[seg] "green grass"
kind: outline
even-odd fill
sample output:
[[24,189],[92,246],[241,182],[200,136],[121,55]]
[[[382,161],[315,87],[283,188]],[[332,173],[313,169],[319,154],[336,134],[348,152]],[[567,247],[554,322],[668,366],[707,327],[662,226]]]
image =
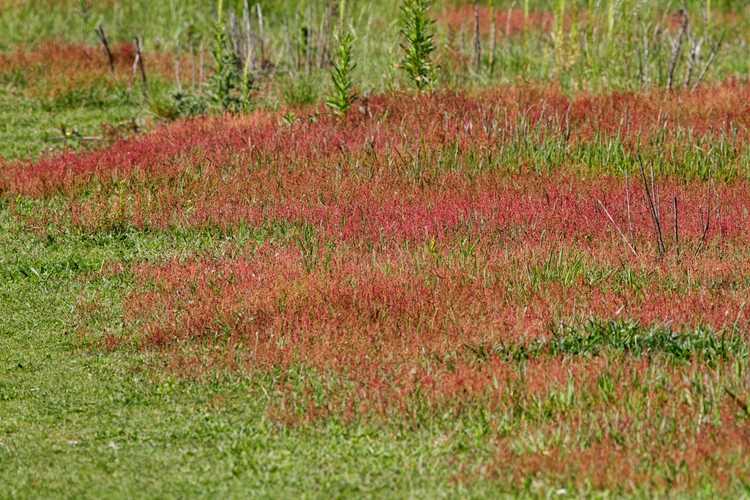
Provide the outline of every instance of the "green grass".
[[[159,354],[124,349],[108,352],[77,333],[82,326],[101,333],[121,330],[119,302],[132,285],[129,274],[99,273],[108,263],[154,262],[206,252],[217,255],[270,238],[286,240],[295,236],[284,228],[224,234],[212,231],[156,232],[129,231],[91,235],[61,232],[39,235],[27,232],[4,207],[0,212],[0,306],[5,314],[0,316],[0,477],[4,497],[177,497],[194,496],[251,497],[435,497],[460,496],[481,497],[500,494],[540,497],[563,491],[568,495],[595,493],[596,487],[577,489],[571,477],[531,476],[519,483],[483,479],[480,470],[494,459],[493,437],[512,436],[518,453],[531,452],[544,442],[553,447],[556,437],[539,435],[537,426],[591,411],[604,396],[564,388],[533,401],[519,402],[512,413],[491,413],[479,409],[454,416],[426,411],[406,420],[341,422],[332,417],[314,425],[282,426],[267,416],[267,408],[280,398],[275,374],[253,377],[234,374],[215,374],[197,382],[164,373]],[[712,350],[735,361],[740,375],[704,378],[699,372],[694,397],[728,383],[738,384],[748,364],[745,344],[720,344],[726,351],[708,345],[710,339],[700,332],[687,337],[687,344],[661,331],[647,332],[631,325],[606,324],[568,333],[548,345],[549,354],[592,355],[605,348],[613,358],[653,351],[657,363],[648,378],[658,381],[663,365],[658,356],[675,352]],[[709,477],[702,480],[703,489],[692,490],[691,495],[710,497],[716,493]],[[80,306],[88,301],[100,307],[83,322]],[[644,485],[629,493],[649,495],[655,491]],[[644,379],[645,387],[664,392],[660,387]],[[516,356],[519,370],[524,370],[524,356]],[[588,438],[572,436],[583,447]],[[465,478],[455,481],[459,467]],[[299,374],[300,384],[310,379]]]
[[638,357],[664,357],[674,362],[683,362],[696,361],[709,364],[736,359],[746,361],[749,355],[748,346],[740,332],[718,334],[709,329],[703,328],[680,332],[661,326],[646,328],[634,321],[598,320],[591,320],[583,326],[563,326],[550,339],[529,344],[507,345],[500,345],[489,350],[484,346],[470,346],[470,350],[482,359],[493,353],[507,359],[528,359],[541,356],[580,356],[584,357],[628,355]]
[[[109,262],[156,261],[205,249],[217,252],[233,237],[207,233],[131,233],[93,236],[62,234],[45,238],[25,232],[4,208],[0,213],[0,305],[5,314],[0,316],[0,476],[4,498],[52,497],[129,498],[136,492],[147,497],[170,498],[190,496],[254,497],[407,496],[429,497],[468,494],[464,485],[451,482],[456,459],[476,464],[485,454],[470,427],[477,424],[468,419],[465,430],[451,422],[452,437],[445,440],[446,424],[413,429],[396,426],[345,425],[332,421],[317,427],[283,428],[266,418],[266,407],[275,397],[273,381],[225,375],[201,382],[188,381],[159,373],[159,360],[150,354],[124,351],[109,353],[82,343],[76,334],[78,302],[95,295],[104,311],[96,315],[102,330],[118,328],[117,299],[129,285],[126,278],[97,277],[97,272]],[[498,485],[472,485],[472,494]]]
[[36,157],[46,152],[57,151],[67,147],[79,147],[80,143],[74,138],[65,142],[60,128],[64,126],[69,132],[74,130],[84,137],[101,137],[103,124],[117,125],[142,118],[144,114],[141,105],[127,99],[111,99],[97,105],[86,103],[82,105],[64,105],[60,102],[56,103],[47,103],[31,99],[5,88],[0,87],[0,157],[7,159],[20,159]]
[[[645,457],[642,462],[656,482],[611,490],[577,484],[575,475],[533,474],[511,480],[512,464],[501,464],[497,477],[486,472],[495,468],[499,443],[510,446],[518,455],[562,446],[574,453],[583,452],[621,416],[645,420],[647,401],[668,401],[667,410],[701,407],[701,417],[718,420],[717,402],[726,390],[747,394],[748,344],[738,331],[718,335],[703,328],[676,333],[666,327],[645,327],[625,321],[603,320],[561,329],[547,341],[526,345],[470,345],[459,354],[481,364],[494,355],[507,361],[521,375],[532,363],[556,357],[571,365],[595,358],[613,362],[649,359],[650,367],[640,380],[626,380],[605,368],[598,389],[576,387],[573,382],[523,400],[528,381],[510,390],[504,411],[488,411],[479,404],[459,412],[417,407],[410,418],[363,419],[345,423],[332,417],[314,423],[284,426],[267,414],[283,397],[277,372],[257,375],[218,373],[192,381],[166,370],[160,353],[128,347],[109,352],[96,342],[106,334],[123,334],[122,299],[134,286],[128,265],[208,254],[218,257],[263,242],[296,242],[313,268],[319,258],[317,236],[307,228],[284,223],[255,229],[141,231],[118,227],[91,234],[56,228],[38,233],[23,225],[0,197],[0,498],[263,497],[347,497],[634,496],[668,495],[681,464]],[[81,11],[81,2],[69,0],[49,9],[47,1],[35,0],[0,8],[0,52],[54,38],[96,44],[93,28],[101,21],[115,42],[143,35],[147,50],[185,50],[188,32],[208,33],[212,17],[211,2],[103,2]],[[30,97],[24,90],[29,82],[24,72],[0,70],[0,157],[9,160],[36,158],[51,151],[91,146],[79,137],[102,135],[102,124],[147,123],[154,117],[139,94],[121,89],[109,93],[96,86],[76,88],[53,99]],[[638,48],[637,25],[620,16],[613,41],[605,45],[594,31],[579,33],[591,52],[576,53],[572,63],[560,69],[549,36],[536,34],[499,43],[495,73],[478,75],[442,60],[442,86],[475,87],[522,80],[554,80],[570,91],[580,88],[602,91],[640,88],[630,59]],[[451,164],[452,152],[432,152],[424,173],[415,163],[415,178],[446,170],[521,169],[550,172],[563,163],[592,174],[636,172],[637,163],[616,138],[572,146],[562,137],[538,138],[529,130],[491,159],[467,158]],[[301,0],[262,1],[269,32],[269,49],[278,64],[274,90],[258,106],[306,105],[319,101],[329,85],[324,71],[297,72],[288,44],[290,34],[321,20],[321,3]],[[358,86],[363,94],[399,88],[404,82],[393,62],[398,61],[396,0],[349,2],[350,16],[345,23],[354,29]],[[685,136],[686,153],[673,162],[658,143],[643,152],[658,174],[724,181],[750,177],[750,156],[728,138],[698,140]],[[593,282],[611,274],[577,255],[559,254],[529,269],[518,285],[524,293],[554,283]],[[748,76],[746,45],[750,29],[746,18],[729,38],[708,79]],[[727,488],[718,492],[715,478],[701,476],[685,497],[748,496],[750,485],[736,477]],[[610,277],[614,288],[639,288],[652,278],[625,265]],[[608,413],[618,384],[630,384],[629,400]],[[305,389],[316,376],[298,368],[285,376]],[[21,213],[54,206],[56,200],[18,201]],[[569,12],[595,12],[595,1],[567,1]],[[742,7],[733,0],[713,0],[716,14]],[[675,372],[690,384],[676,396],[668,380]],[[171,83],[156,80],[152,87],[157,100],[170,92]],[[680,440],[665,413],[662,440]],[[531,8],[556,10],[559,1],[531,1]],[[455,258],[471,260],[470,242],[462,242]],[[603,417],[582,430],[571,426],[593,414]],[[705,2],[686,2],[697,23]],[[638,439],[648,439],[636,431],[627,445],[649,451]],[[123,264],[126,273],[101,273],[111,264]],[[458,52],[470,56],[471,38],[466,36]],[[647,23],[656,20],[657,11],[645,12]],[[75,134],[63,141],[61,127]],[[506,1],[499,8],[524,3]]]
[[[0,290],[0,372],[0,482],[4,483],[2,497],[130,497],[138,491],[152,497],[179,497],[200,495],[277,497],[304,493],[309,496],[433,492],[457,487],[449,484],[450,471],[445,448],[433,445],[432,431],[411,432],[391,431],[365,427],[344,427],[333,422],[319,429],[284,430],[265,417],[269,384],[237,377],[197,383],[161,376],[151,370],[156,362],[150,355],[130,352],[107,353],[83,346],[75,334],[77,302],[94,293],[108,306],[128,286],[122,280],[92,277],[105,263],[125,260],[154,260],[196,249],[195,239],[184,235],[132,234],[112,238],[72,236],[40,238],[22,231],[4,209],[0,214],[0,265],[4,271]],[[101,327],[117,328],[116,314],[104,313]],[[220,247],[221,240],[204,234],[207,246]]]
[[[527,2],[531,11],[560,12],[562,3],[572,23],[561,36],[531,31],[525,35],[499,39],[493,73],[488,70],[489,38],[483,39],[485,65],[478,73],[461,60],[471,60],[473,47],[471,18],[461,32],[451,34],[438,22],[436,37],[439,85],[456,88],[481,87],[506,83],[556,81],[565,91],[589,90],[603,92],[665,86],[671,53],[665,38],[660,52],[655,45],[644,51],[644,34],[653,33],[658,25],[664,25],[670,2],[643,3],[630,0],[613,3],[615,24],[607,31],[607,10],[591,0],[568,1],[536,0]],[[203,46],[207,75],[211,65],[210,49],[215,6],[210,2],[146,2],[142,1],[102,3],[67,0],[48,8],[43,0],[16,2],[0,11],[0,53],[54,38],[94,46],[99,45],[93,29],[103,23],[112,42],[131,42],[136,35],[143,39],[147,58],[150,51],[175,51],[185,54]],[[23,89],[30,77],[22,71],[4,72],[0,69],[0,155],[7,158],[33,157],[48,149],[59,149],[60,124],[85,136],[97,136],[101,125],[151,117],[149,110],[162,109],[170,115],[168,100],[173,82],[163,81],[152,88],[153,101],[150,106],[126,92],[114,97],[87,89],[74,89],[52,102],[40,102],[24,97]],[[259,2],[263,9],[267,55],[274,68],[271,79],[260,75],[253,107],[297,106],[318,102],[331,91],[327,68],[300,68],[300,33],[311,28],[315,37],[327,16],[324,3],[305,0],[287,0]],[[404,74],[396,65],[402,59],[397,22],[398,0],[381,0],[377,2],[345,2],[345,18],[324,32],[331,36],[340,26],[355,33],[353,57],[357,67],[353,75],[355,89],[361,95],[408,87]],[[694,38],[705,36],[703,53],[708,55],[712,40],[723,39],[723,46],[705,75],[705,82],[735,78],[746,79],[750,69],[745,52],[750,34],[750,22],[735,0],[714,0],[711,5],[713,18],[708,18],[705,1],[687,1]],[[739,11],[737,24],[729,28],[716,20],[717,16]],[[466,2],[437,2],[432,14],[435,18],[443,9]],[[579,151],[582,161],[595,161],[599,151]],[[227,1],[224,8],[241,12],[242,1]],[[497,8],[521,7],[516,1],[497,2]],[[682,60],[677,70],[680,83],[685,74],[687,62]],[[549,154],[559,153],[557,145],[550,143]],[[182,67],[182,80],[188,80],[188,68]],[[645,80],[640,76],[640,66],[647,67]],[[638,62],[644,53],[651,54],[642,63]]]
[[[472,21],[469,17],[460,33],[451,34],[440,24],[435,39],[441,84],[455,87],[492,85],[503,82],[556,80],[568,90],[589,89],[600,92],[615,89],[636,89],[644,85],[665,86],[671,53],[668,40],[663,39],[657,51],[655,38],[649,50],[644,51],[643,40],[651,37],[657,25],[663,27],[668,14],[673,12],[676,6],[666,0],[646,3],[633,0],[614,2],[614,25],[609,32],[608,9],[591,0],[561,2],[557,0],[536,0],[528,2],[530,11],[561,12],[561,4],[565,4],[564,14],[572,21],[557,35],[532,31],[525,36],[498,39],[494,72],[489,71],[489,36],[484,37],[484,66],[479,73],[454,57],[458,54],[471,60],[473,48]],[[63,39],[91,45],[99,44],[93,30],[101,22],[113,41],[131,41],[134,36],[142,36],[147,50],[177,50],[189,52],[202,44],[209,51],[215,7],[213,2],[190,1],[89,3],[69,0],[56,3],[52,9],[42,7],[43,0],[34,0],[0,11],[0,33],[9,34],[0,39],[0,51],[49,39]],[[355,83],[365,93],[407,86],[405,76],[394,66],[401,60],[397,22],[398,0],[380,0],[376,2],[345,2],[345,19],[328,19],[335,25],[323,29],[330,36],[340,27],[349,28],[355,33],[354,59],[357,64]],[[312,30],[315,37],[325,24],[327,3],[307,0],[259,1],[263,9],[267,54],[278,76],[306,77],[308,70],[315,76],[317,96],[328,88],[327,68],[300,68],[299,54],[302,30]],[[712,2],[712,18],[707,18],[705,1],[686,1],[695,37],[705,37],[703,54],[710,52],[711,42],[723,37],[723,47],[707,72],[706,81],[734,76],[747,77],[749,68],[745,50],[750,32],[747,16],[740,15],[737,25],[727,28],[716,16],[742,11],[742,2],[727,0]],[[466,2],[435,2],[432,14],[435,18],[446,8]],[[236,10],[241,17],[241,1],[228,2],[224,5],[227,11]],[[499,9],[521,6],[517,1],[496,2]],[[647,72],[642,79],[638,61],[645,53],[650,54],[642,61]],[[683,80],[686,63],[683,59],[678,70],[678,82]],[[45,16],[36,15],[44,9]],[[505,27],[499,22],[501,34]]]

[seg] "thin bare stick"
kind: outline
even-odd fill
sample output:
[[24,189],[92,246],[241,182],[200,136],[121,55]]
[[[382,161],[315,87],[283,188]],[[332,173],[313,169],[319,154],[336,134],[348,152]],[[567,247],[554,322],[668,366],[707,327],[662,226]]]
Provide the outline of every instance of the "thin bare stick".
[[142,83],[143,94],[148,97],[147,77],[143,58],[141,42],[139,37],[134,37],[135,52],[136,50],[135,58],[133,66],[133,76],[135,76],[135,71],[139,70]]
[[629,241],[626,236],[619,227],[616,223],[611,215],[601,201],[597,198],[597,202],[613,226],[617,231],[626,245],[633,254],[634,256],[638,255],[634,247]]
[[[312,29],[307,25],[302,28],[303,38],[303,46],[305,53],[305,70],[308,75],[311,71],[312,51]],[[312,6],[308,4],[307,24],[312,25]]]
[[321,20],[319,24],[315,45],[316,56],[315,65],[318,69],[323,69],[327,50],[326,47],[326,35],[328,31],[328,25],[327,27],[330,12],[329,8],[324,8],[321,16]]
[[704,220],[703,210],[701,207],[700,214],[701,221],[702,227],[702,233],[701,238],[698,245],[695,250],[695,254],[697,255],[705,248],[707,241],[708,232],[710,228],[710,220],[711,216],[710,211],[706,210],[706,219]]
[[682,52],[683,45],[689,28],[689,18],[687,13],[683,8],[679,11],[682,15],[683,20],[680,32],[676,40],[672,44],[672,53],[668,73],[668,89],[672,91],[674,80],[674,75],[678,65]]
[[[719,198],[716,205],[715,216],[717,223],[721,220],[721,199]],[[718,227],[719,231],[719,235],[722,239],[724,236],[724,231],[723,227],[719,222]]]
[[626,170],[625,174],[626,190],[626,209],[628,228],[629,235],[633,243],[634,248],[635,246],[635,239],[632,222],[631,211],[630,195],[629,190],[629,176]]
[[492,23],[491,26],[491,45],[489,57],[489,61],[490,73],[493,75],[496,61],[497,37],[497,16],[495,6],[495,0],[491,0],[490,13]]
[[331,37],[337,25],[334,19],[339,18],[340,14],[338,10],[339,7],[337,2],[331,2],[324,11],[323,18],[321,22],[321,27],[319,33],[319,39],[318,68],[321,69],[328,66],[331,61]]
[[241,34],[238,20],[235,12],[232,10],[229,15],[229,33],[230,39],[235,56],[240,59],[241,63],[243,55],[241,48]]
[[[703,229],[701,239],[701,247],[706,243],[708,235],[710,229],[711,215],[711,188],[709,184],[706,196],[706,218],[703,222]],[[703,220],[703,214],[701,210],[701,217]]]
[[[505,35],[506,39],[510,37],[511,21],[511,17],[513,10],[515,6],[515,0],[510,9],[507,10],[506,15]],[[528,12],[524,11],[524,20],[522,28],[523,32],[526,33],[526,25],[528,21],[526,13]],[[526,4],[528,4],[528,0],[526,0]]]
[[474,5],[474,19],[475,23],[474,30],[474,59],[475,69],[478,73],[481,68],[481,45],[480,22],[480,17],[479,4],[478,0],[475,0]]
[[203,83],[205,80],[205,60],[203,43],[201,42],[199,49],[199,83]]
[[691,42],[691,46],[688,59],[688,64],[684,84],[684,88],[690,88],[691,84],[700,56],[703,42],[703,38],[699,38],[697,41],[693,41],[691,36],[690,38]]
[[244,53],[245,51],[246,62],[250,61],[252,70],[256,70],[256,65],[254,45],[253,35],[251,21],[251,13],[248,0],[244,0],[243,15],[243,23],[245,42]]
[[676,252],[679,257],[680,251],[679,228],[679,220],[678,203],[677,196],[673,196],[673,208],[674,230],[674,239]]
[[714,61],[717,55],[720,50],[723,43],[724,35],[723,35],[712,48],[711,52],[707,61],[701,72],[692,86],[693,90],[697,88],[703,80],[707,72]]
[[176,84],[178,91],[182,91],[181,77],[180,54],[178,50],[174,60],[174,67]]
[[644,27],[643,34],[643,42],[642,63],[641,83],[643,87],[650,82],[649,69],[649,46],[650,42],[647,29],[648,28]]
[[660,199],[658,193],[658,186],[655,182],[655,176],[653,166],[653,164],[650,164],[650,174],[651,190],[651,194],[653,197],[654,207],[657,218],[661,221],[660,206]]
[[196,59],[197,55],[194,46],[191,50],[191,55],[190,59],[191,67],[191,88],[194,89],[196,88],[197,80],[197,68]]
[[[639,50],[638,57],[638,65],[639,79],[641,87],[643,87],[645,82],[645,67],[648,61],[644,61],[644,58]],[[644,41],[645,43],[645,36]]]
[[[661,225],[660,218],[655,205],[652,191],[647,180],[642,159],[639,155],[639,160],[640,170],[646,194],[655,228],[659,253],[660,257],[664,255],[665,251],[665,245],[664,243]],[[652,183],[653,181],[653,175],[652,177]]]
[[110,48],[108,39],[102,25],[100,23],[95,31],[104,49],[107,56],[109,65],[110,71],[113,75],[115,72],[115,60]]
[[288,20],[283,23],[284,25],[285,37],[284,52],[290,54],[289,58],[293,58],[297,73],[301,71],[302,67],[301,43],[295,39],[295,35],[292,34]]
[[260,3],[256,3],[256,12],[258,20],[258,32],[259,40],[260,58],[260,62],[262,68],[265,60],[265,53],[264,30],[264,25],[262,9]]

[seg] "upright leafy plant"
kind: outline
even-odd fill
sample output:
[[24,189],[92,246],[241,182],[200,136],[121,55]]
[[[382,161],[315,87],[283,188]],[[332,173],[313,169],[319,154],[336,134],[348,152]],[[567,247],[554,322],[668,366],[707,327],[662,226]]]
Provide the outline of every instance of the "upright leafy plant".
[[435,48],[433,41],[434,20],[429,17],[429,10],[432,4],[432,0],[404,0],[400,12],[400,31],[402,39],[401,47],[404,54],[401,66],[414,86],[421,91],[431,88],[435,83],[436,78],[434,65],[431,58]]
[[247,63],[243,69],[240,60],[233,47],[227,32],[223,17],[223,0],[218,0],[217,7],[217,20],[214,30],[214,41],[212,51],[215,65],[213,74],[208,82],[208,93],[214,105],[224,111],[238,112],[247,109],[249,105],[249,96],[253,83]]
[[341,116],[345,115],[351,107],[356,95],[354,91],[353,77],[353,73],[356,66],[352,59],[353,36],[348,33],[338,38],[338,47],[331,71],[331,78],[333,85],[333,89],[332,93],[326,100],[327,105],[337,114]]

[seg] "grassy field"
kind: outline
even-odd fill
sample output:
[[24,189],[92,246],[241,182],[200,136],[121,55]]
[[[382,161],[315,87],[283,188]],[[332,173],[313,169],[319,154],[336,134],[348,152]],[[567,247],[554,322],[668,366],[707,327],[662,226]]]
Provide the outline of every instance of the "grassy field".
[[[436,2],[429,12],[434,47],[425,70],[430,85],[419,91],[405,70],[402,2],[305,1],[243,2],[106,2],[0,0],[0,498],[117,497],[742,497],[750,495],[750,306],[750,93],[746,52],[750,28],[750,12],[742,1],[688,1],[681,12],[668,2],[572,0]],[[324,104],[334,91],[330,76],[342,33],[353,33],[354,97],[345,111]],[[237,46],[237,75],[221,63],[220,39]],[[113,56],[111,66],[94,30],[104,28]],[[147,83],[136,63],[135,36],[142,43]]]

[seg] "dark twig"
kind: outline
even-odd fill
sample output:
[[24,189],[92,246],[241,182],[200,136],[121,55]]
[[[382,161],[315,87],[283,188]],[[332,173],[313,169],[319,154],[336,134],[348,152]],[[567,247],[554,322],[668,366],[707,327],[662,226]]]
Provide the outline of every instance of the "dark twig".
[[[641,175],[655,228],[659,254],[661,258],[666,252],[660,218],[660,216],[655,203],[653,190],[649,186],[646,176],[642,158],[638,157]],[[653,169],[652,171],[652,183],[653,181]]]
[[683,45],[689,29],[689,18],[687,13],[683,8],[679,11],[682,14],[683,20],[680,32],[676,41],[673,42],[672,47],[672,53],[668,73],[668,89],[672,91],[674,80],[674,75],[678,65],[682,52]]
[[114,57],[110,48],[108,39],[102,25],[99,24],[95,31],[104,49],[108,59],[108,63],[110,68],[111,73],[115,73],[115,62]]
[[133,76],[135,76],[135,71],[139,70],[142,83],[143,92],[146,97],[148,97],[147,79],[141,44],[139,37],[134,37],[134,43],[136,52],[133,67]]

